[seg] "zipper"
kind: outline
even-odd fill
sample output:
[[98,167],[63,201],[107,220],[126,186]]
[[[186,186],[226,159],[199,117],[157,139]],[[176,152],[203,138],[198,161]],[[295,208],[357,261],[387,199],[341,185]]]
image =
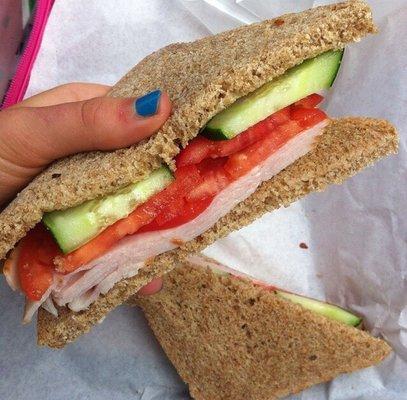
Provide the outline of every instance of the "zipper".
[[33,17],[33,25],[26,46],[18,63],[16,71],[7,91],[1,108],[3,109],[13,105],[22,100],[27,89],[32,69],[40,47],[45,27],[53,5],[54,0],[37,0]]

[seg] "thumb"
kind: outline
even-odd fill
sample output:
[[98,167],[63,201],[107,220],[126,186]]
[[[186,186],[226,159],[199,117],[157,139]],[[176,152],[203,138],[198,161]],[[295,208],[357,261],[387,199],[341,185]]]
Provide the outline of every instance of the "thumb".
[[157,90],[137,99],[100,97],[83,101],[67,103],[45,107],[23,107],[5,110],[0,113],[1,125],[0,131],[2,141],[7,144],[14,163],[24,167],[39,168],[58,158],[83,151],[98,150],[111,150],[128,146],[138,142],[156,132],[170,115],[171,107],[168,95]]

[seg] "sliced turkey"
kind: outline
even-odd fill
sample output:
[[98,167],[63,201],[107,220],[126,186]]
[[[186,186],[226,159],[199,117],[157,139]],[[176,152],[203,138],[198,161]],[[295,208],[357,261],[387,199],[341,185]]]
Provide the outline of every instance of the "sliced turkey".
[[[40,307],[46,302],[49,307],[50,302],[48,300],[53,289],[53,285],[51,285],[39,301],[33,301],[26,298],[25,309],[24,308],[23,321],[22,319],[23,324],[27,324],[31,321],[33,316]],[[44,308],[47,309],[48,307]]]

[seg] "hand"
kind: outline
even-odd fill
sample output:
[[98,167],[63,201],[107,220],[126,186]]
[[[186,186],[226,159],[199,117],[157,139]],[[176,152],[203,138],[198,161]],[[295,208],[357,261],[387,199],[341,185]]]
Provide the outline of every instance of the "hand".
[[[95,150],[111,150],[128,146],[138,142],[156,132],[169,116],[171,112],[171,105],[167,94],[156,91],[138,99],[104,97],[111,88],[104,85],[80,83],[73,83],[60,86],[32,97],[14,106],[0,112],[0,206],[9,200],[49,164],[56,159],[80,152]],[[150,294],[161,289],[161,279],[152,282],[141,290],[143,294]]]
[[[135,113],[135,99],[100,97],[106,95],[110,87],[94,84],[68,84],[50,90],[30,98],[14,106],[0,112],[0,205],[11,198],[51,162],[59,158],[83,151],[98,150],[111,150],[128,146],[154,134],[170,115],[171,107],[168,95],[155,96],[155,105],[147,100],[147,104],[155,106],[156,113],[148,117]],[[141,112],[147,111],[142,103]]]

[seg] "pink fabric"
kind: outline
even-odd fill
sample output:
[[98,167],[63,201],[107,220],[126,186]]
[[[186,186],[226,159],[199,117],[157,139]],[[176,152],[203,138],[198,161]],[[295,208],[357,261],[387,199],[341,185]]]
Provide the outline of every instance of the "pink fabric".
[[28,41],[19,61],[16,72],[10,84],[3,103],[2,107],[6,108],[22,100],[28,85],[32,68],[39,50],[46,24],[54,2],[54,0],[37,0],[36,6],[33,19],[33,26]]
[[0,102],[8,86],[8,83],[12,77],[16,67],[18,57],[17,52],[18,49],[22,40],[23,33],[22,18],[22,11],[21,0],[1,0],[0,3]]

